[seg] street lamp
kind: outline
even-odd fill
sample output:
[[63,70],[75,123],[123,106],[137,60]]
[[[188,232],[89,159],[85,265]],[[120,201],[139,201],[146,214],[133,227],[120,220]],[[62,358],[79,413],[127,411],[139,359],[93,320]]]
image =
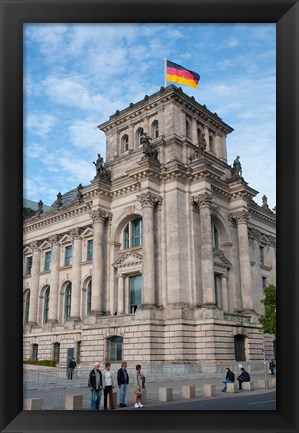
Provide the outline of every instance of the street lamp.
[[265,343],[263,340],[263,346],[262,350],[263,354],[264,372],[266,388],[268,389],[268,385],[267,368],[267,364],[265,352]]

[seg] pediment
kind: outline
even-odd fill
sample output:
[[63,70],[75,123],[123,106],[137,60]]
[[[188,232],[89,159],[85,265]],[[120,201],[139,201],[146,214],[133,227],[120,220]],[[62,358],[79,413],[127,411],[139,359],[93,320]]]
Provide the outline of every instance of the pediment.
[[51,243],[49,241],[45,240],[45,242],[44,240],[40,246],[41,251],[42,250],[51,249]]
[[142,264],[142,255],[139,254],[134,252],[125,252],[118,258],[119,259],[112,264],[116,268],[121,268],[130,267]]
[[69,235],[65,234],[65,236],[64,234],[60,240],[60,244],[63,244],[72,243],[72,239]]
[[227,269],[229,269],[232,265],[230,261],[226,258],[223,251],[221,250],[217,250],[215,251],[214,252],[214,265],[217,266]]
[[25,255],[30,254],[32,254],[32,249],[27,245],[23,250],[23,254]]
[[93,232],[92,228],[88,227],[81,233],[81,237],[84,238],[93,237]]

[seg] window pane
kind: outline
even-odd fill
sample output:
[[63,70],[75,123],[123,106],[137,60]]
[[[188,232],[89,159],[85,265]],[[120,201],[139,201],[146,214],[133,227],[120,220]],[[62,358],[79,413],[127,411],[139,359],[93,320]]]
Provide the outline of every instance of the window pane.
[[26,275],[31,275],[32,261],[32,257],[27,257],[26,264]]
[[127,225],[124,230],[124,249],[128,249],[129,247],[129,225]]
[[92,282],[91,280],[88,284],[87,295],[87,313],[90,313],[91,309],[91,305],[92,289]]
[[93,258],[93,240],[89,240],[87,244],[87,260],[91,261]]
[[65,294],[65,321],[69,321],[71,316],[71,284],[69,284],[66,289]]
[[45,324],[48,320],[49,304],[49,298],[50,288],[47,288],[46,292],[45,290],[44,305],[44,322]]
[[129,284],[130,304],[130,313],[134,313],[139,306],[141,306],[142,300],[141,290],[142,280],[142,275],[139,275],[135,276],[129,277]]
[[25,300],[25,304],[24,321],[26,325],[28,323],[29,315],[30,299],[30,293],[29,291],[26,295]]
[[45,271],[49,271],[51,267],[51,251],[49,251],[45,253],[45,258],[44,269]]
[[65,266],[70,266],[72,263],[72,246],[69,246],[65,248]]
[[142,245],[142,221],[141,219],[137,219],[132,222],[132,247],[137,247]]

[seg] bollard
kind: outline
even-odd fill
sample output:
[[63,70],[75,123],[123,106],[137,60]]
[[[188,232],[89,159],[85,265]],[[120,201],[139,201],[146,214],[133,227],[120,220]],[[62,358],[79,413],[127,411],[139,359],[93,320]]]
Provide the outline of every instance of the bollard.
[[238,392],[238,385],[235,383],[227,383],[227,393],[234,393]]
[[183,386],[182,389],[182,394],[183,398],[188,399],[195,398],[195,386]]
[[242,389],[246,391],[250,391],[254,390],[254,383],[252,382],[243,382],[242,385]]
[[216,385],[214,384],[204,384],[203,388],[204,394],[205,396],[210,397],[215,396],[216,394]]
[[266,380],[260,379],[255,382],[255,387],[258,389],[265,389],[267,388],[266,384]]
[[82,410],[83,399],[83,395],[66,395],[65,402],[65,410]]
[[42,408],[43,400],[39,398],[33,398],[29,399],[25,399],[23,405],[23,410],[42,410]]
[[276,387],[276,378],[271,378],[270,385],[272,387]]
[[[117,392],[115,391],[113,391],[113,401],[114,407],[117,407]],[[108,399],[107,404],[107,406],[110,410],[110,400],[108,397],[107,401]]]
[[159,388],[159,400],[162,401],[171,401],[173,398],[173,389],[169,387],[170,388]]

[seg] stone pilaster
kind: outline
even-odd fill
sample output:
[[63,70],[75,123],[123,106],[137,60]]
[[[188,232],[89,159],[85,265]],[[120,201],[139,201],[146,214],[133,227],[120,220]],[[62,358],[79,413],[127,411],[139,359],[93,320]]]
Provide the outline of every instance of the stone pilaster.
[[37,324],[37,319],[38,297],[39,281],[40,263],[40,259],[41,253],[39,247],[39,243],[36,241],[31,242],[30,246],[33,252],[32,263],[31,275],[30,290],[30,297],[29,312],[28,323],[32,325]]
[[244,312],[253,312],[253,300],[252,283],[251,272],[250,255],[248,235],[248,230],[247,226],[249,218],[249,212],[246,210],[244,210],[230,215],[230,219],[235,221],[237,225],[238,237],[239,258],[241,283],[242,304]]
[[128,139],[129,141],[129,150],[134,150],[134,128],[133,124],[130,124],[129,127]]
[[212,195],[206,192],[203,194],[193,198],[193,204],[197,205],[200,211],[200,235],[201,247],[202,279],[203,303],[203,307],[212,308],[216,308],[216,299],[214,277],[213,249],[212,244],[211,214]]
[[82,240],[80,236],[80,228],[75,228],[70,231],[70,234],[73,240],[73,250],[72,273],[72,292],[71,315],[71,320],[80,320],[80,298],[81,276],[81,269],[80,262],[81,264],[82,246]]
[[222,301],[222,308],[224,312],[229,312],[228,292],[227,283],[227,276],[225,275],[221,275],[221,283]]
[[49,308],[49,312],[48,321],[54,323],[58,321],[58,309],[59,277],[60,255],[60,245],[58,242],[58,235],[49,236],[49,240],[52,245],[51,264],[50,290]]
[[223,159],[222,144],[222,138],[220,134],[218,133],[216,133],[215,136],[215,152],[218,157],[222,159]]
[[105,220],[111,215],[109,213],[101,209],[96,209],[90,213],[90,217],[92,218],[93,222],[93,231],[94,235],[93,240],[93,252],[92,275],[92,289],[91,308],[91,312],[94,313],[102,314],[103,310],[103,246],[104,224]]
[[156,304],[155,285],[155,256],[154,233],[154,208],[157,204],[161,204],[162,199],[154,194],[147,192],[148,193],[143,193],[137,196],[137,198],[141,203],[143,215],[143,269],[142,274],[143,298],[142,302],[144,306],[153,306]]
[[123,274],[119,273],[117,274],[118,280],[118,303],[117,314],[119,315],[123,315],[124,313],[124,299],[125,295],[124,290],[124,278]]
[[197,123],[196,118],[193,117],[192,120],[192,129],[191,133],[192,139],[192,143],[196,145],[198,144],[198,138]]
[[207,146],[206,149],[208,151],[210,151],[210,143],[209,130],[207,126],[204,127],[204,132]]

